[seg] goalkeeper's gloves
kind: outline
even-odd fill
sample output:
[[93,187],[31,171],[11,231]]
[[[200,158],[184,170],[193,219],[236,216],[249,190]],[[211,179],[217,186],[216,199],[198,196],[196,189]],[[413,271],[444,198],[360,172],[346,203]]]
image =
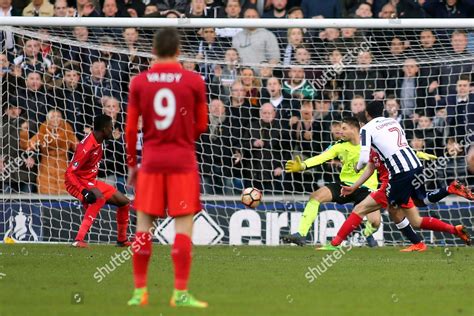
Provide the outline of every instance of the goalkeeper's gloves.
[[429,154],[421,151],[417,151],[416,154],[417,157],[423,160],[436,160],[438,157],[435,155]]
[[290,160],[286,162],[285,167],[285,171],[289,173],[296,172],[304,171],[307,167],[305,163],[302,161],[300,156],[296,156],[295,159],[296,160]]
[[85,189],[81,191],[81,193],[83,196],[84,201],[88,203],[88,204],[92,204],[96,202],[97,201],[97,197],[96,196],[92,191]]

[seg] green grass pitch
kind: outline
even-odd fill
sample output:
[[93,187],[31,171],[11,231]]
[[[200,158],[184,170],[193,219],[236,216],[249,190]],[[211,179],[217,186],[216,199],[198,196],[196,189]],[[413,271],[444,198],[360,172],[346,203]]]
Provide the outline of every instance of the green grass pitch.
[[400,248],[386,247],[377,249],[359,248],[352,249],[337,260],[313,282],[308,282],[306,275],[309,267],[320,265],[327,252],[316,252],[313,247],[257,247],[247,246],[237,247],[227,246],[195,247],[190,289],[195,296],[209,302],[210,306],[207,310],[172,309],[168,305],[173,283],[172,269],[169,246],[155,246],[149,273],[150,306],[143,308],[130,308],[125,305],[132,293],[131,260],[124,262],[99,283],[94,277],[97,268],[109,263],[111,257],[124,249],[101,245],[93,246],[89,249],[74,249],[65,245],[1,244],[0,249],[0,315],[106,315],[151,315],[158,316],[187,315],[405,315],[474,315],[474,248],[431,248],[425,253],[399,253]]

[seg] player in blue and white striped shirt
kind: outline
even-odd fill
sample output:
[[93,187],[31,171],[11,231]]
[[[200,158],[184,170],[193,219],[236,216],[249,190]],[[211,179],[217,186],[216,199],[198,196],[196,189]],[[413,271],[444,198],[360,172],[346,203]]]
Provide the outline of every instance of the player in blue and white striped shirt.
[[474,200],[474,196],[469,189],[456,180],[451,183],[447,188],[443,188],[430,192],[426,193],[424,182],[423,167],[412,148],[408,144],[406,139],[404,130],[396,120],[383,117],[383,105],[377,102],[373,102],[368,105],[365,112],[368,123],[361,129],[360,136],[361,148],[360,157],[356,169],[361,170],[368,163],[371,146],[377,151],[390,173],[390,178],[387,190],[388,203],[393,207],[399,206],[407,203],[411,196],[417,206],[424,206],[438,202],[450,194],[458,195],[470,200]]

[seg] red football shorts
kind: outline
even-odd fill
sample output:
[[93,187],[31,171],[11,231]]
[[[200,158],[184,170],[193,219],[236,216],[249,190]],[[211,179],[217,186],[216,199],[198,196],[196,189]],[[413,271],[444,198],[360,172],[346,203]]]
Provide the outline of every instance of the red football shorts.
[[[387,208],[388,202],[388,200],[386,194],[386,187],[388,186],[383,186],[378,189],[378,190],[371,193],[370,196],[375,200],[377,204],[381,205],[382,208]],[[402,207],[400,208],[409,209],[415,206],[413,201],[410,197],[409,202],[400,206]]]
[[176,217],[198,213],[202,208],[200,200],[200,182],[198,172],[165,174],[161,173],[150,173],[139,171],[137,176],[136,191],[134,203],[134,208],[147,214],[163,218],[167,216]]
[[[88,189],[96,188],[100,190],[103,195],[105,200],[107,201],[108,200],[114,195],[117,190],[114,186],[108,184],[98,180],[90,181],[84,180],[80,180],[81,184],[87,188]],[[68,185],[66,181],[66,190],[72,195],[78,199],[84,204],[85,204],[83,201],[83,197],[81,193],[75,194],[71,193],[69,189],[68,191]]]

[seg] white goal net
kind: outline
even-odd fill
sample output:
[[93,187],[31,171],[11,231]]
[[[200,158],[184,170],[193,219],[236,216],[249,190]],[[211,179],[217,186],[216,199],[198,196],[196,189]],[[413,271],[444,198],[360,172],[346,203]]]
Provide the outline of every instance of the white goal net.
[[[330,21],[307,21],[304,27],[278,26],[270,19],[266,28],[237,28],[205,19],[195,20],[181,19],[176,23],[182,36],[181,60],[184,68],[200,73],[206,82],[210,113],[209,131],[199,139],[197,146],[205,211],[196,218],[203,233],[194,241],[205,244],[278,244],[280,234],[296,231],[303,207],[311,192],[328,183],[338,181],[341,161],[333,160],[300,174],[283,173],[285,161],[299,154],[305,158],[317,155],[341,138],[340,123],[342,118],[361,112],[370,101],[385,104],[386,115],[396,118],[404,127],[412,148],[440,156],[436,162],[425,163],[425,185],[432,191],[456,179],[472,187],[474,180],[466,159],[473,138],[474,120],[474,42],[474,25],[444,28],[430,26],[404,27],[402,20],[380,21],[379,26],[345,21],[343,28],[333,27]],[[99,176],[132,198],[134,192],[125,185],[127,170],[125,161],[124,126],[130,78],[152,64],[151,43],[155,28],[133,27],[115,18],[113,27],[85,25],[84,19],[76,26],[2,26],[0,61],[1,98],[0,189],[2,204],[0,215],[0,239],[11,237],[20,241],[73,241],[84,213],[80,203],[67,195],[63,182],[65,169],[77,143],[90,131],[94,116],[103,112],[113,117],[114,138],[106,143]],[[321,206],[320,214],[311,232],[311,241],[323,243],[333,235],[354,206],[329,203]],[[471,229],[474,209],[467,201],[450,200],[423,211],[454,224],[463,224]],[[88,237],[91,242],[115,242],[115,209],[105,207],[97,218]],[[255,187],[262,190],[265,199],[257,210],[247,210],[239,203],[241,190],[246,187]],[[390,243],[403,242],[402,238],[387,216],[383,214],[383,226],[376,235],[378,240]],[[160,221],[156,237],[159,242],[171,242],[169,220]],[[423,232],[425,239],[432,243],[456,243],[452,236]],[[163,20],[154,21],[155,25],[164,25]],[[136,148],[141,152],[140,137]]]

